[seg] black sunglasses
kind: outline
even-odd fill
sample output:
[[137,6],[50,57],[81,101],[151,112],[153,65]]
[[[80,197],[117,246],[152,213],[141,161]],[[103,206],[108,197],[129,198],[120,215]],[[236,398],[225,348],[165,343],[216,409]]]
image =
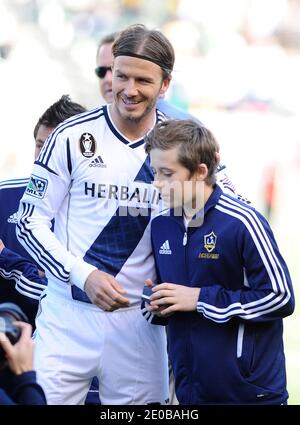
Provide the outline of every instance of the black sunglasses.
[[108,71],[112,71],[112,70],[111,66],[99,66],[95,68],[95,72],[97,76],[101,79],[103,79]]

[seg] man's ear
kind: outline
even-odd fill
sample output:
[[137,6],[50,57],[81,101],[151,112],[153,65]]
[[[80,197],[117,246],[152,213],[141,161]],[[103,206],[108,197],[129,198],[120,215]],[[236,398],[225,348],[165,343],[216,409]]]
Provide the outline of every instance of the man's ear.
[[162,85],[160,89],[159,96],[160,98],[164,98],[164,96],[169,87],[171,81],[171,77],[167,78],[162,81]]

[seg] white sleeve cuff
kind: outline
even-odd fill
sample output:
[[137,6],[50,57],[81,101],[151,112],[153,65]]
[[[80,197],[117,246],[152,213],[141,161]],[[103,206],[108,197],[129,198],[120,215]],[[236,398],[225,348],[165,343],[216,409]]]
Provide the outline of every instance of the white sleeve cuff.
[[87,263],[81,258],[77,258],[74,264],[71,269],[70,274],[70,283],[75,285],[84,291],[84,288],[86,280],[90,273],[97,269],[98,268],[94,266]]

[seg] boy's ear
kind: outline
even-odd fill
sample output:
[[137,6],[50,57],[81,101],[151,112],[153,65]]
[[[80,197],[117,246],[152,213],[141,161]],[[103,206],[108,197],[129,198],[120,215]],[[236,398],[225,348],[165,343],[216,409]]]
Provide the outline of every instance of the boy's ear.
[[202,163],[198,165],[198,170],[196,172],[196,179],[200,181],[204,181],[206,178],[208,174],[208,169],[206,165],[207,164]]

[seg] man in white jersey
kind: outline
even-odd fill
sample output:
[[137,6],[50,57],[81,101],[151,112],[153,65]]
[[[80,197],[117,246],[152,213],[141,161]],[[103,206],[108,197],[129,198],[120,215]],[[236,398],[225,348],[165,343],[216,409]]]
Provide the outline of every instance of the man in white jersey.
[[[99,80],[99,90],[102,97],[107,103],[112,103],[113,98],[112,85],[112,65],[113,61],[112,46],[119,33],[115,32],[105,35],[100,41],[97,48],[96,61],[97,66],[95,69],[95,73]],[[176,119],[187,119],[189,118],[197,121],[197,119],[184,111],[171,104],[163,98],[159,98],[156,103],[156,107],[167,116]],[[169,404],[178,404],[175,393],[173,376],[170,372],[169,379]]]
[[[47,141],[35,163],[31,178],[20,204],[20,216],[17,233],[20,241],[46,271],[48,286],[40,305],[40,313],[37,319],[35,367],[49,404],[82,404],[86,396],[92,376],[98,376],[100,400],[104,404],[139,404],[166,403],[168,396],[168,368],[165,332],[162,327],[152,325],[145,321],[140,311],[140,302],[145,276],[156,278],[149,234],[150,213],[157,208],[160,199],[151,186],[152,174],[143,146],[143,136],[164,116],[155,108],[156,100],[168,90],[174,63],[174,51],[168,39],[159,31],[146,29],[143,25],[134,25],[120,33],[113,46],[113,103],[70,119],[58,127]],[[49,230],[53,215],[56,221],[54,234]]]
[[[111,103],[113,99],[112,84],[112,65],[113,61],[112,46],[119,33],[115,32],[105,35],[100,41],[97,48],[96,59],[96,64],[95,73],[99,80],[99,90],[102,97],[107,103]],[[180,109],[173,105],[163,98],[163,94],[157,101],[156,105],[158,109],[170,118],[179,119],[191,119],[198,122],[198,120],[194,117],[188,113]]]

